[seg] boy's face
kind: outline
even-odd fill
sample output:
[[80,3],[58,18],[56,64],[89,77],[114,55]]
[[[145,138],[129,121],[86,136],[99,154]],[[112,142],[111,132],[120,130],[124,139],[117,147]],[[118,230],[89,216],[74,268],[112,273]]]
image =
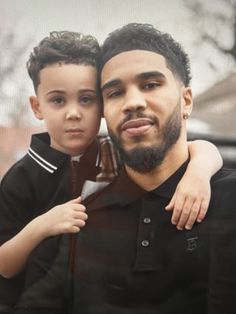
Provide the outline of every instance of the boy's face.
[[78,155],[84,152],[91,143],[99,130],[101,114],[101,110],[98,102],[97,91],[97,72],[95,67],[88,65],[78,64],[72,64],[56,63],[43,68],[40,72],[40,83],[37,89],[37,97],[34,96],[30,97],[31,106],[36,117],[41,120],[44,120],[46,127],[51,139],[51,146],[56,149],[72,156]]

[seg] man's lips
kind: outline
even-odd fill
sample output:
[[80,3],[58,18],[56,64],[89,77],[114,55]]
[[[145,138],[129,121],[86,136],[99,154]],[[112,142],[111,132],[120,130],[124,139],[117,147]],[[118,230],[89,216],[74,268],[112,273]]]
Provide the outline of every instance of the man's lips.
[[141,134],[146,132],[154,123],[152,120],[145,118],[140,118],[136,119],[130,120],[122,124],[121,129],[122,132],[125,131],[128,133],[132,135],[141,135]]

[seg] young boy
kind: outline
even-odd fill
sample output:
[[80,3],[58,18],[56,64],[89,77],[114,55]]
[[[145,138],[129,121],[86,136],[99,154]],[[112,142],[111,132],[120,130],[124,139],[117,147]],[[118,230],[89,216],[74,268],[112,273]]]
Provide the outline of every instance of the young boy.
[[[0,255],[0,274],[7,278],[15,276],[11,279],[0,278],[0,313],[7,313],[14,305],[21,294],[24,283],[29,286],[37,282],[48,270],[43,267],[55,258],[60,240],[60,234],[78,232],[84,225],[87,218],[84,207],[78,197],[86,180],[95,181],[101,170],[105,171],[105,165],[101,163],[103,147],[110,144],[109,139],[100,147],[96,136],[99,129],[102,110],[97,91],[97,62],[100,52],[98,43],[93,37],[65,31],[66,32],[52,32],[49,37],[44,38],[34,50],[27,64],[29,74],[33,82],[36,96],[30,96],[30,103],[34,114],[37,119],[44,120],[48,133],[37,134],[33,135],[28,153],[10,169],[2,180],[0,188]],[[190,157],[190,165],[184,178],[167,209],[174,209],[172,220],[181,230],[186,223],[187,228],[191,228],[191,224],[197,219],[202,220],[206,212],[210,196],[209,183],[210,177],[221,167],[221,159],[214,146],[209,143],[197,142],[189,145]],[[34,265],[39,265],[43,273],[35,273]],[[48,237],[44,243],[43,258],[39,244]],[[30,256],[31,252],[38,246],[37,250]],[[77,161],[77,166],[72,165]]]

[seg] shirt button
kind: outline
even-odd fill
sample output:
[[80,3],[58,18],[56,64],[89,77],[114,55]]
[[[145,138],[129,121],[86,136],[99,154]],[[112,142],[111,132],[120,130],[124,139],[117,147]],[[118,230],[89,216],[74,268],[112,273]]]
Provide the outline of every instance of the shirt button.
[[150,224],[151,222],[151,218],[147,217],[146,216],[143,220],[144,223],[146,224]]
[[149,246],[149,241],[147,240],[143,240],[141,243],[143,247],[145,247]]

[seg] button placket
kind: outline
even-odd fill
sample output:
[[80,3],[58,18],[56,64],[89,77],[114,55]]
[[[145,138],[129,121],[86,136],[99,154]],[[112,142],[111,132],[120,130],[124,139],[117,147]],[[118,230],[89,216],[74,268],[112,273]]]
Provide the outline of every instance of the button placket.
[[148,240],[143,240],[141,243],[142,246],[144,247],[148,247],[149,245],[150,244]]
[[137,251],[136,255],[135,268],[137,271],[146,270],[151,268],[152,270],[154,263],[154,259],[153,248],[152,244],[153,232],[152,215],[154,210],[153,207],[153,202],[150,202],[148,195],[142,199],[140,208],[139,223],[137,237]]
[[151,218],[149,217],[145,217],[143,220],[144,223],[146,224],[150,224],[151,222]]

